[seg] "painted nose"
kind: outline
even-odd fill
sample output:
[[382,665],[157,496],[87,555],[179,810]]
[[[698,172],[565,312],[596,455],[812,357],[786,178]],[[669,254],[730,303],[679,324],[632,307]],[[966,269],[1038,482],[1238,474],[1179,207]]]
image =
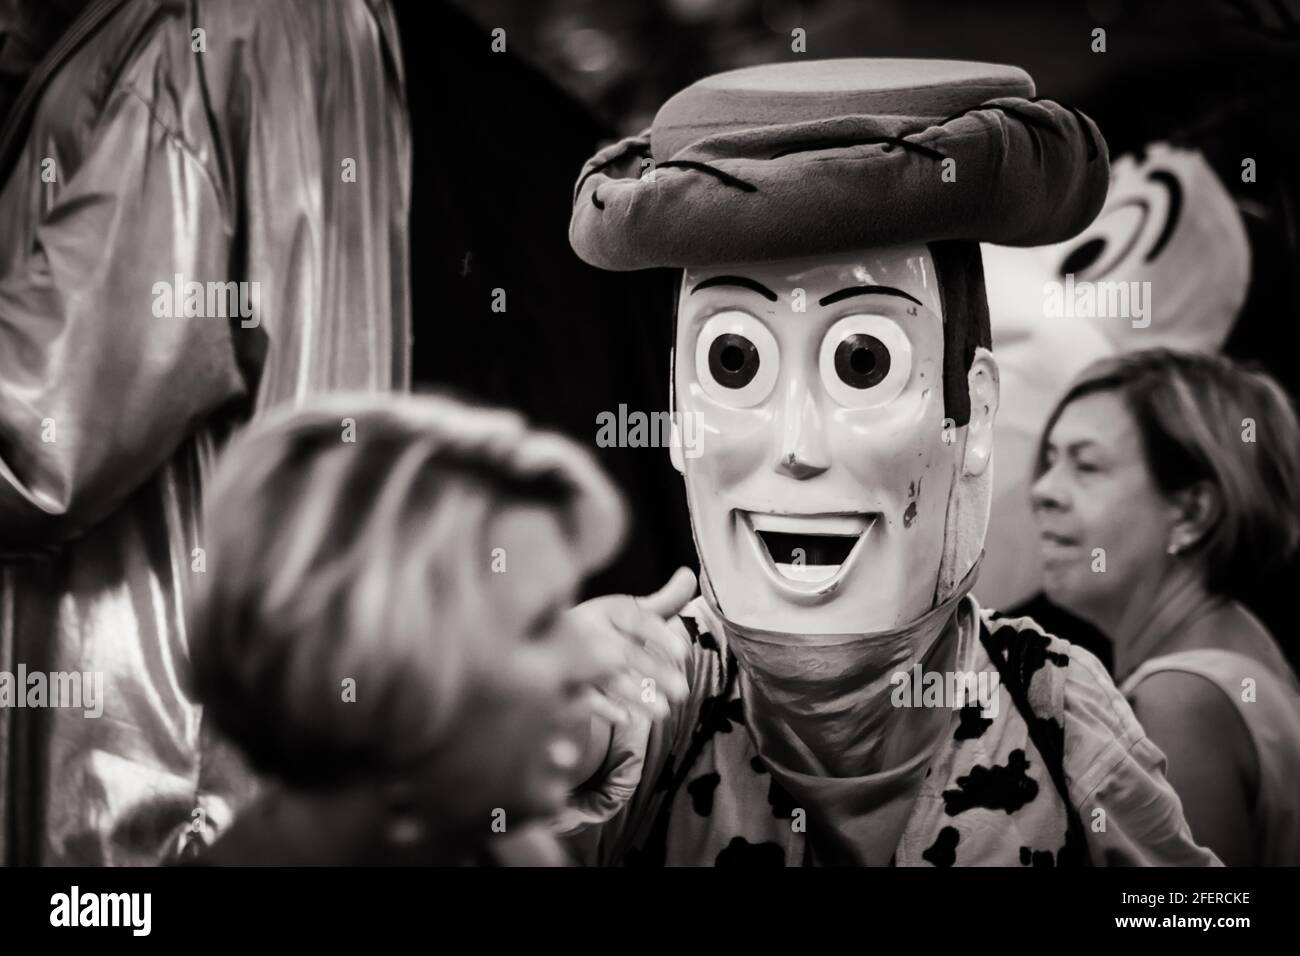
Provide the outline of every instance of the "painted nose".
[[800,480],[807,480],[826,471],[830,464],[820,412],[812,394],[796,380],[790,383],[784,404],[778,459],[775,466],[778,473]]

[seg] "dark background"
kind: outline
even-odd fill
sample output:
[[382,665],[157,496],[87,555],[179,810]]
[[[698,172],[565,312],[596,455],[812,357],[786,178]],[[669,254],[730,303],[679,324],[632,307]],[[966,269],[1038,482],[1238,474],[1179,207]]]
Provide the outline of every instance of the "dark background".
[[[1300,148],[1294,99],[1300,78],[1300,2],[989,2],[794,0],[475,0],[455,6],[434,0],[397,0],[416,148],[412,215],[416,382],[516,408],[594,448],[597,413],[623,405],[649,413],[668,408],[671,277],[658,272],[609,274],[584,265],[568,248],[567,229],[573,184],[582,164],[599,145],[646,126],[664,98],[703,75],[752,63],[791,59],[790,29],[807,30],[807,57],[871,55],[963,58],[1014,63],[1035,77],[1039,93],[1083,109],[1099,123],[1114,156],[1160,138],[1202,149],[1238,202],[1252,245],[1252,291],[1226,351],[1264,365],[1295,396],[1300,393],[1295,326],[1300,300]],[[681,482],[662,448],[595,449],[633,503],[633,537],[617,563],[592,585],[591,592],[653,590],[679,563],[695,564]],[[1264,580],[1249,600],[1296,660],[1298,652],[1284,602],[1300,577],[1295,567]],[[1041,603],[1034,608],[1044,624],[1095,648],[1098,639]],[[1240,182],[1241,159],[1257,159],[1257,183]],[[506,29],[507,53],[491,52],[489,30]],[[1107,53],[1091,52],[1092,30],[1106,29]],[[507,312],[491,311],[493,289],[506,290]]]

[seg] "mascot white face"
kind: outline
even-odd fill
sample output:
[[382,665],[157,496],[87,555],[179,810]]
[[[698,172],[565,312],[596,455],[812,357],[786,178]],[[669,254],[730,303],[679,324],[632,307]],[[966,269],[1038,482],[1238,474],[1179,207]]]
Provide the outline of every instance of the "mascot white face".
[[[1010,607],[1030,597],[1041,587],[1037,532],[1032,520],[1028,490],[1038,440],[1050,411],[1073,377],[1094,360],[1120,352],[1160,346],[1197,351],[1218,351],[1229,333],[1248,291],[1250,261],[1247,237],[1233,201],[1200,154],[1156,144],[1139,157],[1124,155],[1113,164],[1110,189],[1103,211],[1087,229],[1066,243],[1028,249],[982,246],[993,340],[1002,374],[1002,401],[995,446],[999,462],[985,562],[981,570],[980,596],[994,607]],[[1121,296],[1130,303],[1126,314],[1110,315],[1101,304]],[[1059,307],[1068,288],[1070,300],[1063,316]]]
[[[679,300],[674,369],[676,411],[697,417],[700,439],[695,457],[673,456],[685,479],[697,548],[721,612],[738,625],[793,634],[861,633],[888,629],[919,617],[932,606],[943,553],[949,500],[971,427],[945,429],[943,384],[944,318],[933,260],[925,246],[913,246],[685,271]],[[990,412],[972,415],[974,430],[986,437]],[[996,387],[987,351],[976,360]]]

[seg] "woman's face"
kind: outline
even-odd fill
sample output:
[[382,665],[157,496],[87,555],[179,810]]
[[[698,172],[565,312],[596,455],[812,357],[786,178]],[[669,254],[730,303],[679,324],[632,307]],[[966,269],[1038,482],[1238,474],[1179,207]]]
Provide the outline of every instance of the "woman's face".
[[1048,436],[1045,459],[1046,469],[1032,486],[1031,499],[1039,530],[1046,593],[1055,603],[1094,623],[1107,620],[1129,595],[1142,592],[1142,582],[1157,580],[1169,559],[1166,550],[1176,510],[1155,485],[1147,469],[1138,427],[1120,397],[1112,391],[1084,395],[1065,407]]
[[481,600],[474,602],[479,613],[465,625],[470,662],[463,702],[446,745],[436,756],[435,812],[448,813],[454,805],[470,830],[481,824],[485,837],[501,832],[511,833],[522,820],[559,811],[574,783],[570,775],[590,728],[590,715],[578,699],[610,655],[596,653],[563,614],[572,606],[581,580],[589,572],[553,508],[518,503],[498,510],[487,525],[487,554],[465,556],[466,561],[482,561]]

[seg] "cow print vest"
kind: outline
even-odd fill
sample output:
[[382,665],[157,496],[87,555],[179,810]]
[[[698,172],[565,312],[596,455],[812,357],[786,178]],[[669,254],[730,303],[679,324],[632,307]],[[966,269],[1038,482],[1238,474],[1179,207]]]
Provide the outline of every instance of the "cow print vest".
[[[1080,817],[1066,796],[1063,762],[1063,690],[1069,659],[1065,643],[1040,631],[1030,620],[1001,618],[966,597],[956,669],[999,674],[999,705],[992,717],[977,703],[957,708],[929,762],[894,855],[879,865],[918,866],[1067,866],[1087,864],[1087,848]],[[679,619],[692,640],[692,696],[675,729],[652,737],[643,772],[655,780],[643,799],[621,856],[625,865],[818,865],[817,854],[800,810],[772,777],[747,730],[736,660],[726,646],[725,635],[710,632],[698,598]]]

